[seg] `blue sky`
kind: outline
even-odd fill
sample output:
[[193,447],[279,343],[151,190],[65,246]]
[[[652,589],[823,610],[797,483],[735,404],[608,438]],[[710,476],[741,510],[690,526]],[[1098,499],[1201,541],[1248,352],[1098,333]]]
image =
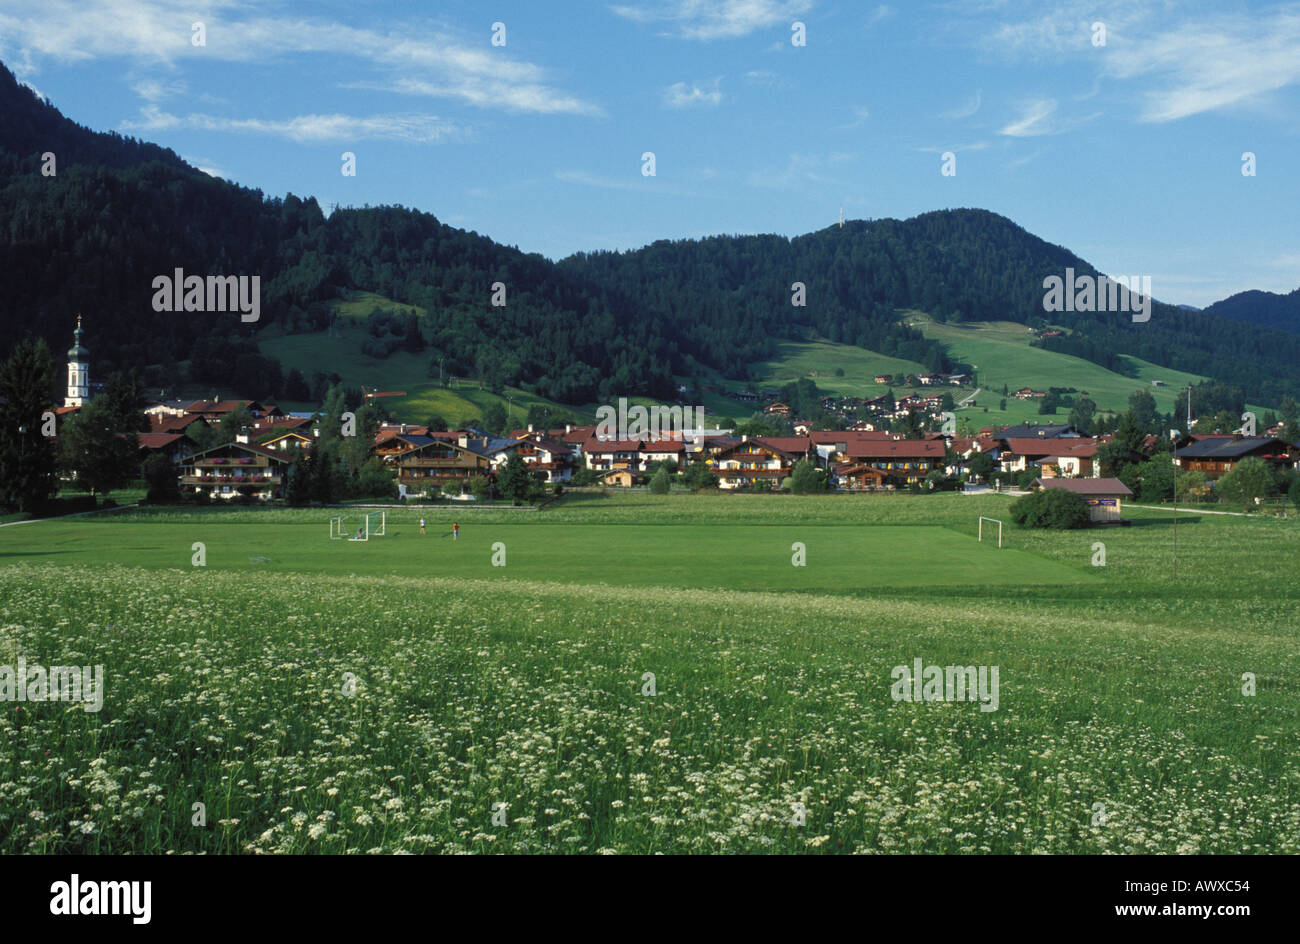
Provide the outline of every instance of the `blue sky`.
[[[0,0],[0,59],[76,121],[162,143],[209,172],[277,196],[290,192],[344,205],[394,203],[426,210],[442,220],[557,259],[577,250],[638,247],[654,240],[726,233],[806,233],[845,218],[909,217],[932,209],[973,205],[1004,214],[1049,241],[1064,245],[1113,275],[1150,275],[1157,298],[1200,306],[1249,287],[1286,293],[1300,284],[1300,3],[1033,2],[855,3],[844,0],[619,0],[615,2],[234,2],[230,0]],[[343,151],[356,154],[356,177],[341,175]],[[641,175],[644,151],[655,152],[656,177]],[[1245,151],[1256,154],[1257,176],[1240,172]],[[956,175],[941,175],[942,154],[956,154]],[[806,26],[806,46],[791,44],[795,21]],[[505,46],[492,46],[494,22],[505,23]],[[192,44],[194,22],[205,24],[206,46]],[[1105,45],[1094,45],[1094,23],[1105,24]]]

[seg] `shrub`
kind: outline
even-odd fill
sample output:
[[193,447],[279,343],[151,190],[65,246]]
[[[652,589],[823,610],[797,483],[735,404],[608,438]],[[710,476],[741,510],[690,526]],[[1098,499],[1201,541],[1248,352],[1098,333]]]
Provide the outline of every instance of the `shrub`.
[[1219,480],[1216,489],[1221,500],[1248,506],[1254,504],[1256,498],[1266,498],[1276,494],[1277,484],[1275,473],[1268,463],[1257,457],[1246,457]]
[[704,488],[716,487],[718,483],[718,478],[703,461],[698,461],[687,468],[685,475],[686,484],[693,490],[697,491]]
[[1208,477],[1200,469],[1187,472],[1180,472],[1177,476],[1177,500],[1182,501],[1202,501],[1208,499],[1210,490]]
[[1024,527],[1075,529],[1087,526],[1090,518],[1088,506],[1077,494],[1061,489],[1041,489],[1015,500],[1010,509],[1010,517],[1015,524]]
[[652,493],[661,495],[666,494],[670,491],[671,484],[669,474],[666,467],[661,466],[650,479],[649,488]]
[[170,459],[163,454],[153,454],[145,463],[145,473],[148,486],[147,501],[151,503],[167,503],[179,501],[180,493],[176,471]]
[[826,478],[822,470],[805,458],[796,463],[789,478],[791,492],[797,494],[804,494],[826,490]]

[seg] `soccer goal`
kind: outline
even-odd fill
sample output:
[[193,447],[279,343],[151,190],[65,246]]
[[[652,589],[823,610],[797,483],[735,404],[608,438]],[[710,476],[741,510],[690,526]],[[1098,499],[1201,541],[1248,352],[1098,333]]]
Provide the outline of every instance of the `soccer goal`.
[[334,516],[330,518],[330,539],[345,539],[347,536],[344,530],[342,516]]
[[385,536],[386,516],[386,511],[377,511],[366,514],[365,519],[365,528],[367,536]]
[[983,529],[985,521],[990,523],[990,530],[992,533],[992,525],[997,525],[997,544],[1000,549],[1002,546],[1002,527],[1003,523],[1001,520],[983,516],[979,516],[979,541],[982,542],[983,538]]

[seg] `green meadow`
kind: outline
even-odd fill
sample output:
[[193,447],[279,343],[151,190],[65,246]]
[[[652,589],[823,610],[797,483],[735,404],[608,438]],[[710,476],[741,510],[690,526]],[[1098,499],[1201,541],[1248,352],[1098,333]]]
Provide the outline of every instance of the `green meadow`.
[[[1300,536],[1292,519],[1178,515],[1178,577],[1173,577],[1173,516],[1125,508],[1133,527],[1064,532],[1005,531],[1005,548],[974,540],[979,514],[1007,518],[1005,496],[738,496],[586,491],[539,510],[494,505],[389,509],[387,535],[367,542],[329,541],[327,509],[144,509],[0,528],[0,664],[103,665],[106,689],[99,713],[55,701],[0,704],[0,851],[177,853],[610,852],[1294,853],[1300,850],[1300,649],[1298,641]],[[894,668],[923,664],[997,667],[997,710],[972,700],[895,701]],[[205,567],[192,566],[194,542],[205,544]],[[805,566],[792,565],[794,543],[805,545]],[[340,509],[354,529],[360,510]]]

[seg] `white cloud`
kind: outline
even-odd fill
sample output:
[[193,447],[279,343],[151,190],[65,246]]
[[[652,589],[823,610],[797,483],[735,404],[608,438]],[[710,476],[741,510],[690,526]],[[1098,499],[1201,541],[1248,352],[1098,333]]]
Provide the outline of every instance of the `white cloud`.
[[1143,121],[1166,122],[1205,112],[1254,102],[1300,81],[1300,5],[1293,4],[1268,16],[1236,14],[1189,22],[1144,40],[1141,45],[1125,49],[1107,61],[1106,75],[1121,79],[1151,77],[1161,86],[1144,93]]
[[668,87],[664,93],[664,103],[670,107],[681,108],[702,105],[715,107],[721,104],[723,96],[720,90],[720,77],[715,79],[708,86],[695,83],[678,82]]
[[[1045,10],[1040,0],[998,0],[991,5],[1000,21],[990,28],[985,20],[973,20],[966,7],[954,5],[946,29],[972,39],[981,51],[1019,64],[1028,61],[1059,63],[1065,58],[1094,65],[1098,76],[1129,83],[1129,91],[1141,101],[1140,121],[1162,123],[1211,111],[1264,104],[1272,94],[1300,83],[1300,3],[1287,2],[1262,9],[1216,12],[1211,4],[1172,4],[1158,0],[1114,0],[1104,5],[1081,6],[1076,2],[1059,3]],[[1106,46],[1092,46],[1092,23],[1106,24]]]
[[1020,117],[1005,125],[998,133],[1004,135],[1014,137],[1023,137],[1054,133],[1053,128],[1048,121],[1057,108],[1057,101],[1050,99],[1036,99],[1026,103],[1022,108]]
[[743,37],[760,30],[780,25],[788,27],[793,20],[812,9],[814,0],[652,0],[639,6],[618,5],[611,8],[615,14],[639,23],[666,23],[678,35],[684,38],[704,41]]
[[770,70],[751,70],[745,73],[744,78],[747,84],[758,86],[777,87],[783,87],[786,83],[782,76],[775,72]]
[[985,141],[977,141],[969,144],[958,146],[945,145],[943,146],[926,146],[917,148],[917,150],[927,153],[945,153],[949,151],[956,153],[960,153],[964,151],[981,151],[986,150],[990,147],[990,143]]
[[842,163],[854,156],[837,152],[825,157],[819,154],[795,153],[791,154],[785,165],[781,168],[756,170],[750,173],[745,180],[750,187],[787,190],[809,185],[827,185],[848,186],[848,182],[828,176],[823,172],[827,163]]
[[[328,19],[258,15],[256,7],[236,0],[209,0],[200,8],[185,0],[6,0],[0,16],[0,55],[7,59],[19,52],[25,61],[52,60],[57,63],[122,58],[137,66],[172,72],[195,58],[226,63],[269,62],[295,54],[334,57],[352,73],[358,60],[390,79],[413,82],[427,93],[456,98],[478,107],[546,113],[598,114],[598,107],[552,87],[543,68],[514,58],[504,50],[462,38],[456,31],[396,24],[386,30],[360,29]],[[206,25],[206,46],[191,45],[191,24],[198,20]],[[145,79],[136,84],[148,102],[164,87],[155,80]]]
[[164,112],[151,104],[142,109],[140,118],[123,122],[123,130],[150,131],[184,128],[225,133],[243,133],[282,137],[301,143],[341,142],[370,139],[394,140],[418,143],[436,143],[443,140],[464,138],[464,130],[434,116],[420,115],[390,115],[352,116],[339,114],[305,115],[287,119],[238,119],[199,114],[180,116]]
[[363,82],[347,83],[344,87],[371,89],[409,95],[458,99],[481,108],[498,108],[507,111],[554,114],[602,115],[602,109],[577,97],[542,86],[530,84],[514,85],[489,78],[432,82],[408,78],[399,78],[388,83]]

